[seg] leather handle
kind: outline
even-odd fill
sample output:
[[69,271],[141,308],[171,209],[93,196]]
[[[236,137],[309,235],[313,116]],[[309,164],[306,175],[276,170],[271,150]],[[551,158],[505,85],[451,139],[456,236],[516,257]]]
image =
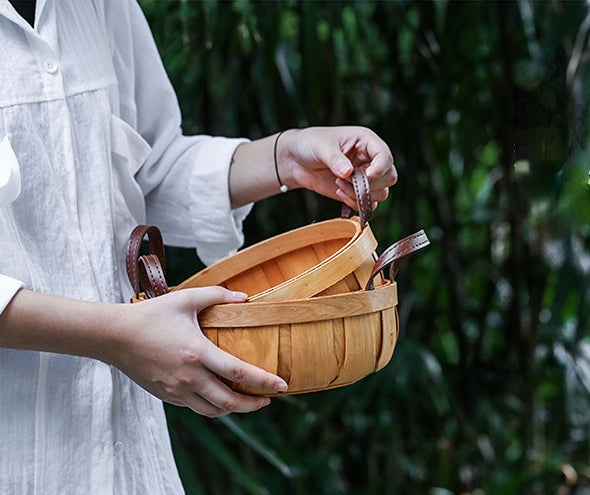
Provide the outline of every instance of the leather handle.
[[138,265],[139,279],[147,297],[152,298],[165,294],[170,291],[165,279],[164,269],[160,259],[156,254],[149,254],[147,255],[143,255],[138,258]]
[[[362,230],[365,227],[372,213],[372,201],[370,191],[370,187],[366,171],[364,167],[355,167],[352,176],[352,183],[355,191],[357,202],[357,209],[359,216]],[[341,211],[341,218],[350,218],[352,214],[352,209],[343,203]]]
[[408,257],[416,251],[430,244],[430,243],[424,231],[421,230],[398,241],[385,250],[379,257],[376,262],[366,285],[365,290],[374,290],[374,277],[389,264],[390,266],[389,279],[393,281],[397,273],[402,262]]
[[141,244],[145,236],[148,235],[148,245],[149,253],[154,255],[159,258],[159,263],[163,276],[165,275],[165,268],[164,247],[162,235],[160,231],[156,226],[138,225],[134,229],[130,235],[126,256],[126,266],[128,276],[136,296],[139,296],[140,290],[140,276],[138,270],[140,254]]

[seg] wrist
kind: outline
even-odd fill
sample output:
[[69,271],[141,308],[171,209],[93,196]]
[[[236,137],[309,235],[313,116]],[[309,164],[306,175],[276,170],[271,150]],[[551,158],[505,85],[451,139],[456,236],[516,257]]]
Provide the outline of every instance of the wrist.
[[134,326],[133,309],[131,304],[123,304],[89,303],[94,305],[94,319],[90,322],[89,335],[86,344],[86,355],[91,358],[99,360],[111,365],[116,366],[130,347]]
[[277,175],[277,181],[281,184],[287,187],[289,190],[301,187],[296,177],[296,169],[299,162],[298,157],[298,141],[300,133],[304,131],[300,129],[288,129],[278,134],[276,139],[275,168]]

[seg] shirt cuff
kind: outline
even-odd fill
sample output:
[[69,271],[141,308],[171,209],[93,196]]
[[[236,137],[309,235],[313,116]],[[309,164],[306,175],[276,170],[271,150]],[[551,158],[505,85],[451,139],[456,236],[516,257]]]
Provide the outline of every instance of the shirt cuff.
[[244,243],[242,224],[254,204],[249,204],[235,209],[231,208],[229,189],[229,172],[233,155],[236,148],[248,140],[242,139],[215,137],[208,141],[206,146],[200,152],[199,161],[207,166],[195,167],[191,177],[190,188],[193,194],[189,206],[190,216],[196,241],[196,249],[199,257],[207,266],[236,252]]
[[243,138],[201,136],[190,152],[190,165],[176,168],[169,176],[172,187],[167,187],[167,197],[159,196],[155,202],[158,208],[148,209],[148,222],[160,227],[166,245],[195,248],[200,259],[204,264],[209,265],[235,252],[244,242],[242,224],[254,204],[249,204],[232,210],[229,189],[229,173],[234,152],[239,145],[249,141]]
[[20,289],[24,287],[24,283],[22,281],[0,274],[0,314],[3,312],[14,296]]

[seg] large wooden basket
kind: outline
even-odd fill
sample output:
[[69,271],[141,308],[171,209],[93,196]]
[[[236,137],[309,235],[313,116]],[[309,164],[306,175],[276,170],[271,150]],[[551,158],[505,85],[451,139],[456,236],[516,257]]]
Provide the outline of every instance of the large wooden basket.
[[[389,282],[371,291],[363,291],[278,302],[257,302],[214,306],[203,311],[199,318],[201,327],[206,336],[222,349],[247,362],[254,364],[283,378],[289,384],[288,395],[329,389],[351,384],[370,374],[383,368],[391,359],[398,335],[399,325],[397,314],[397,287],[395,282]],[[233,389],[244,393],[259,394],[266,392],[237,384],[231,384]]]
[[[423,230],[405,238],[388,248],[378,257],[375,252],[376,242],[366,220],[370,212],[370,200],[365,197],[359,206],[360,218],[342,218],[315,224],[280,235],[244,250],[196,274],[175,287],[169,288],[165,280],[164,249],[160,232],[155,226],[138,226],[131,235],[127,259],[127,270],[135,292],[132,303],[170,291],[209,285],[219,285],[251,294],[247,302],[212,306],[199,313],[198,320],[203,333],[220,348],[241,359],[281,376],[289,385],[287,395],[328,389],[351,384],[384,367],[391,359],[399,331],[397,312],[397,286],[394,280],[399,264],[412,253],[429,243]],[[243,393],[264,394],[268,392],[229,382],[230,387]],[[150,254],[139,255],[141,241],[147,234]],[[389,280],[383,276],[382,270],[390,265]]]

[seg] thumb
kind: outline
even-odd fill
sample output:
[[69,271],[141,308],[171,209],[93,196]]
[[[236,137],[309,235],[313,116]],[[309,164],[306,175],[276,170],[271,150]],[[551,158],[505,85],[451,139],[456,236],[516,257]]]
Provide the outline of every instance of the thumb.
[[353,164],[345,154],[338,150],[334,152],[325,159],[325,164],[331,171],[335,175],[340,178],[345,179],[351,175],[353,171]]
[[190,300],[193,306],[198,312],[210,306],[217,304],[245,302],[248,296],[245,293],[236,291],[231,291],[220,286],[212,286],[208,287],[204,287],[184,289],[185,293],[190,296]]

